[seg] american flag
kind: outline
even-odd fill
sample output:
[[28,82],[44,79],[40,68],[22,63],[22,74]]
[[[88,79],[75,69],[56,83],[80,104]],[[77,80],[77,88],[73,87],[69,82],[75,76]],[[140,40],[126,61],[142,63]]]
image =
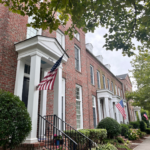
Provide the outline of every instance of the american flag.
[[61,56],[53,66],[52,68],[48,73],[38,85],[37,88],[37,90],[53,90],[54,84],[58,69],[57,68],[60,64],[62,60],[63,56],[62,57]]
[[143,116],[147,119],[145,120],[148,120],[148,117],[146,113],[145,112]]
[[125,119],[126,119],[126,115],[124,106],[123,101],[122,99],[117,105],[116,103],[116,106],[124,118]]

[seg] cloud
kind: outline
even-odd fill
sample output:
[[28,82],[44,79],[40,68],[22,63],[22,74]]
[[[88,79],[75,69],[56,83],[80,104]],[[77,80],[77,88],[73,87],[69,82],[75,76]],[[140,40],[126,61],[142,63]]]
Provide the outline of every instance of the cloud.
[[[100,27],[96,29],[94,33],[90,33],[90,32],[86,34],[86,43],[91,43],[93,46],[93,52],[95,56],[100,55],[104,56],[103,57],[103,63],[106,64],[110,64],[111,66],[111,70],[114,75],[118,75],[128,73],[131,77],[132,75],[133,74],[128,71],[133,69],[130,62],[133,58],[133,55],[132,57],[124,56],[122,54],[122,50],[114,51],[116,50],[112,51],[106,50],[103,46],[105,43],[105,39],[102,37],[107,33],[108,33],[107,29]],[[136,45],[140,44],[134,40],[135,45]],[[135,79],[131,79],[132,82]]]

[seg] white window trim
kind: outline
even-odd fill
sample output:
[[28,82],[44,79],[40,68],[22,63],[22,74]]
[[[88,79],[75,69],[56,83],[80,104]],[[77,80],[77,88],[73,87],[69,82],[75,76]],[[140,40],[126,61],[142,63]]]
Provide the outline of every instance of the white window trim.
[[97,125],[97,115],[96,102],[96,97],[92,95],[92,101],[94,97],[94,100],[95,102],[94,101],[95,105],[96,117],[96,127]]
[[118,88],[118,94],[120,97],[120,88]]
[[82,101],[82,87],[78,85],[75,86],[78,87],[80,91],[80,100],[75,99],[77,100],[75,101],[80,101],[81,106],[80,104],[80,106],[81,118],[81,126],[80,124],[81,128],[77,128],[77,130],[82,129],[83,129],[83,114]]
[[106,89],[106,86],[105,75],[103,75],[102,78],[104,77],[103,84],[104,86],[105,84],[105,87],[102,88]]
[[[93,75],[93,84],[91,83],[93,85],[95,85],[94,80],[94,68],[91,64],[90,67],[92,67]],[[91,71],[90,72],[91,74]]]
[[[75,33],[74,32],[74,36],[79,42],[80,40],[80,36],[79,32]],[[77,37],[77,35],[78,35],[78,36]]]
[[62,45],[60,44],[63,48],[65,51],[65,35],[58,29],[57,28],[56,35],[56,40],[57,38],[57,33],[59,33],[62,37]]
[[75,46],[79,51],[79,70],[76,71],[82,72],[81,71],[81,56],[80,58],[81,54],[81,51],[79,47],[75,45]]
[[[110,89],[110,81],[107,77],[107,84],[109,85],[108,89],[109,91]],[[109,80],[109,84],[108,83]]]
[[115,85],[116,94],[116,96],[118,92],[117,91],[117,86]]
[[97,88],[101,89],[101,85],[100,78],[100,73],[101,72],[97,71],[99,78],[99,87]]
[[[114,94],[114,86],[113,82],[111,82],[112,91]],[[113,86],[112,87],[112,85],[113,85]]]

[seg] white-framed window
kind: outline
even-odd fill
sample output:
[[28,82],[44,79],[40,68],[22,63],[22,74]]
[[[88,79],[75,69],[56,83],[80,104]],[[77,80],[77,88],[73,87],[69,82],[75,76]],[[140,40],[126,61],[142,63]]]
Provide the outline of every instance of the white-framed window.
[[94,70],[93,66],[90,65],[90,72],[91,80],[91,84],[94,85]]
[[118,87],[118,94],[120,97],[120,89]]
[[65,35],[59,30],[57,30],[56,33],[56,38],[59,43],[63,48],[64,50],[65,48]]
[[117,96],[117,86],[115,84],[115,88],[116,94]]
[[103,74],[103,88],[105,89],[106,88],[105,81],[105,76]]
[[92,96],[93,110],[93,118],[94,128],[96,128],[97,124],[97,117],[96,104],[96,100],[95,96]]
[[109,90],[110,90],[110,86],[109,79],[107,79],[108,89]]
[[80,54],[80,50],[75,44],[75,69],[81,72],[81,65]]
[[63,25],[64,21],[63,20],[59,20],[61,19],[59,18],[61,14],[62,13],[57,12],[57,18],[61,23],[64,27],[66,25]]
[[121,96],[123,99],[123,94],[121,89]]
[[[38,33],[38,29],[35,29],[31,27],[27,27],[27,34],[26,39],[36,36]],[[28,23],[30,23],[34,21],[33,16],[29,16],[31,17],[28,17]]]
[[77,33],[74,33],[74,37],[79,41],[80,39],[80,35],[77,31]]
[[112,83],[111,81],[112,91],[114,93],[113,81]]
[[81,86],[77,85],[76,86],[76,117],[77,125],[77,129],[82,129],[83,127],[83,122],[82,107],[82,90]]
[[101,72],[97,71],[97,81],[98,87],[100,90],[100,73]]

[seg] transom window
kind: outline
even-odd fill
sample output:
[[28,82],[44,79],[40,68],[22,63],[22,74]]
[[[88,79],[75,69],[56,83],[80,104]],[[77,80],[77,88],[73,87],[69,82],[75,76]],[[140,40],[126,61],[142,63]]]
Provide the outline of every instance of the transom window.
[[103,74],[103,88],[105,89],[106,88],[105,81],[105,76]]
[[74,33],[74,37],[79,41],[80,40],[80,36],[78,32],[76,33]]
[[57,40],[59,43],[63,48],[64,50],[65,48],[65,35],[59,30],[56,31],[56,36]]
[[90,72],[91,80],[91,84],[94,85],[94,71],[93,66],[90,65]]
[[100,90],[100,73],[101,72],[97,71],[97,81],[98,87]]
[[81,87],[77,85],[76,86],[76,117],[77,125],[77,129],[79,129],[83,128],[82,117],[82,99],[81,94],[82,96],[81,91],[82,93],[81,88]]
[[[35,36],[38,34],[38,29],[35,29],[31,27],[27,27],[27,38],[26,36],[27,39]],[[34,21],[33,16],[29,16],[31,17],[28,17],[28,23],[30,23]]]
[[76,45],[75,47],[75,69],[79,71],[81,71],[81,67],[80,56],[80,50]]
[[110,86],[109,79],[107,79],[108,88],[110,91]]
[[26,64],[25,63],[24,72],[24,73],[29,74],[30,74],[30,66]]
[[96,103],[95,96],[92,96],[93,110],[93,118],[94,128],[96,128],[97,124],[97,118],[96,107]]

